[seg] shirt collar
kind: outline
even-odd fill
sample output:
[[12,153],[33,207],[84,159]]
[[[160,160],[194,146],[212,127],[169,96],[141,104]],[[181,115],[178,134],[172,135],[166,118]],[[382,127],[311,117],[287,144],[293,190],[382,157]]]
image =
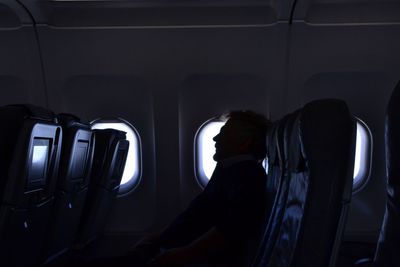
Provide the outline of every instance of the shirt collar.
[[237,163],[244,161],[252,160],[253,161],[257,161],[257,160],[253,155],[249,154],[242,154],[244,155],[239,155],[230,157],[222,160],[220,161],[220,165],[224,168],[229,167]]

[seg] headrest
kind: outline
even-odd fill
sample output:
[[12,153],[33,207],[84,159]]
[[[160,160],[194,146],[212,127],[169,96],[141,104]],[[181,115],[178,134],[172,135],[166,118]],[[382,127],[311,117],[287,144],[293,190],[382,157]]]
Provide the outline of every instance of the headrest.
[[[290,150],[289,165],[290,170],[294,172],[300,172],[304,171],[306,159],[306,156],[303,150],[304,145],[308,146],[312,143],[313,147],[318,147],[318,144],[323,144],[330,141],[326,140],[327,136],[333,136],[325,133],[335,132],[336,127],[348,127],[348,120],[343,121],[343,118],[349,118],[351,115],[345,102],[338,99],[325,99],[323,100],[319,100],[313,101],[307,104],[301,109],[299,114],[293,124],[293,128],[290,134],[290,144],[288,148]],[[327,121],[330,123],[322,123]]]
[[286,115],[285,123],[282,126],[281,133],[282,131],[282,143],[281,141],[282,149],[281,147],[282,153],[282,157],[285,163],[289,165],[289,159],[292,153],[292,147],[291,141],[292,137],[292,133],[295,126],[297,117],[299,116],[300,110],[296,110],[296,111],[290,114]]
[[57,115],[57,119],[60,125],[64,126],[69,127],[75,124],[80,122],[80,118],[72,114],[68,113],[61,113]]
[[279,158],[277,154],[278,153],[276,145],[276,134],[278,126],[279,121],[278,123],[273,123],[269,129],[267,135],[267,146],[268,164],[270,165],[279,166]]
[[386,119],[385,126],[385,135],[386,157],[386,168],[388,183],[388,192],[393,198],[399,191],[400,185],[400,181],[399,177],[400,171],[398,167],[398,163],[400,158],[400,141],[399,137],[400,133],[400,81],[396,86],[391,95],[387,109]]
[[114,136],[120,139],[126,139],[126,132],[120,130],[112,129],[96,129],[92,131],[97,135],[105,135]]
[[106,150],[113,148],[111,147],[117,143],[114,143],[122,140],[126,140],[126,132],[114,129],[96,129],[92,131],[94,132],[96,141],[95,143],[96,148],[98,146],[108,149]]
[[[280,157],[283,161],[284,159],[284,134],[285,128],[289,120],[294,116],[293,114],[289,114],[284,117],[278,121],[274,122],[270,128],[267,138],[268,146],[268,160],[270,165],[272,165],[279,166],[280,162]],[[278,154],[281,153],[281,155]]]
[[45,108],[44,108],[30,104],[16,104],[12,105],[8,105],[3,108],[11,109],[15,108],[16,112],[18,110],[23,113],[25,118],[29,118],[45,120],[52,122],[55,122],[55,114],[51,111]]
[[[310,102],[303,107],[295,131],[300,139],[300,147],[293,146],[291,149],[296,155],[292,160],[293,167],[299,170],[310,155],[305,155],[308,154],[304,151],[305,147],[321,150],[328,149],[323,147],[328,144],[331,148],[334,148],[336,142],[347,138],[347,132],[343,131],[336,131],[339,129],[351,129],[353,121],[348,118],[352,117],[346,104],[344,101],[337,99],[324,99]],[[326,154],[333,158],[335,151],[330,151],[333,153]],[[330,134],[336,132],[340,135]]]
[[[125,166],[126,157],[129,147],[129,142],[126,138],[126,134],[125,132],[113,129],[98,129],[94,130],[96,141],[96,145],[93,165],[95,166],[92,173],[91,183],[103,186],[105,188],[110,189],[114,189],[119,186],[123,171],[123,166]],[[122,149],[124,152],[121,154]]]
[[399,116],[400,118],[400,104],[399,106],[400,100],[400,80],[394,89],[391,95],[387,109],[387,115],[390,116]]
[[301,112],[296,115],[298,116],[293,116],[293,119],[289,121],[286,130],[286,137],[288,141],[287,152],[288,150],[288,167],[289,171],[294,173],[303,172],[305,169],[305,160],[303,156],[301,146],[302,148],[302,140],[300,132]]

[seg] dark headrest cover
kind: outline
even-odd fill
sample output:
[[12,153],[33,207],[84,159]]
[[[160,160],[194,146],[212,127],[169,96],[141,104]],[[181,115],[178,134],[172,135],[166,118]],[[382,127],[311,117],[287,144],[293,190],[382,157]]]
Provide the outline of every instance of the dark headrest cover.
[[387,109],[385,128],[386,171],[387,177],[387,201],[385,215],[380,234],[374,262],[376,266],[386,266],[390,267],[399,266],[399,259],[398,255],[400,248],[400,163],[399,165],[400,156],[400,82],[399,82],[392,93]]
[[[338,100],[331,99],[314,101],[304,106],[301,112],[299,123],[300,133],[299,132],[301,148],[300,153],[296,151],[297,147],[292,147],[293,151],[304,161],[304,171],[295,177],[307,177],[308,183],[308,190],[304,210],[304,214],[301,231],[293,260],[297,266],[328,266],[332,255],[332,250],[340,219],[343,203],[343,194],[347,183],[352,181],[352,169],[354,158],[355,130],[355,122],[345,102]],[[292,164],[299,166],[299,162],[293,157]]]
[[301,150],[301,143],[299,142],[300,138],[300,123],[301,115],[300,113],[292,123],[293,127],[291,129],[290,137],[289,136],[290,144],[290,152],[288,156],[288,168],[290,172],[298,173],[299,172],[303,172],[305,167],[305,160],[303,156],[303,154]]
[[388,181],[388,193],[392,198],[397,199],[398,203],[396,204],[400,205],[400,140],[400,82],[399,82],[393,92],[389,101],[387,112],[385,128],[386,154],[386,169]]
[[66,113],[62,113],[57,115],[57,119],[60,125],[64,127],[70,127],[77,126],[87,128],[89,127],[89,125],[81,123],[81,122],[80,118],[72,114]]
[[96,136],[100,135],[105,136],[115,136],[120,139],[126,139],[126,132],[114,129],[96,129],[92,131],[94,132]]
[[269,165],[279,165],[279,159],[277,154],[278,152],[277,151],[275,139],[278,125],[277,123],[273,123],[269,129],[268,131],[267,138],[267,148],[268,152],[267,153],[268,157],[268,161]]
[[44,108],[30,104],[16,104],[14,105],[9,105],[5,107],[8,108],[14,108],[23,110],[27,117],[55,122],[55,118],[56,118],[55,114],[51,111],[45,108]]
[[67,113],[61,113],[57,115],[57,119],[60,121],[67,121],[80,122],[80,118],[73,114]]
[[289,162],[289,158],[292,153],[291,150],[291,141],[293,129],[295,126],[295,122],[298,116],[299,116],[300,110],[298,110],[286,116],[285,122],[282,126],[282,140],[283,146],[281,150],[283,159],[286,164],[286,166]]

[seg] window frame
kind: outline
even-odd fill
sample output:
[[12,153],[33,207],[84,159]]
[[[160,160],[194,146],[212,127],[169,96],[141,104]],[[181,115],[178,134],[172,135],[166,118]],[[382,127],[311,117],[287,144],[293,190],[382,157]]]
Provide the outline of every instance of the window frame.
[[[357,117],[353,117],[356,123],[356,145],[355,143],[354,153],[356,153],[357,145],[357,135],[358,127],[362,127],[366,138],[364,141],[366,151],[361,155],[360,164],[360,169],[357,176],[354,176],[354,169],[355,165],[356,155],[354,154],[353,172],[352,179],[353,177],[352,194],[354,195],[361,191],[368,184],[370,177],[372,165],[373,140],[371,131],[367,124],[364,121]],[[196,180],[200,187],[203,188],[206,186],[210,179],[205,175],[204,170],[201,169],[200,154],[200,145],[199,139],[205,127],[211,123],[216,122],[225,122],[217,117],[212,118],[207,120],[203,123],[201,125],[196,132],[194,140],[193,150],[194,158],[194,171]]]
[[204,172],[204,177],[200,170],[200,156],[198,155],[200,152],[199,146],[200,146],[199,141],[198,141],[204,128],[211,123],[216,122],[224,122],[224,121],[217,117],[213,117],[213,118],[207,120],[203,123],[201,125],[196,132],[194,139],[194,146],[193,144],[194,152],[194,169],[195,177],[197,182],[201,188],[205,188],[208,183],[210,179],[208,179]]
[[[200,144],[199,139],[201,134],[205,127],[211,123],[217,122],[215,123],[221,122],[225,124],[227,121],[226,119],[225,121],[218,117],[214,117],[212,118],[207,120],[203,123],[201,125],[196,132],[194,140],[193,152],[194,154],[194,171],[196,180],[200,187],[203,188],[207,185],[210,180],[211,177],[209,178],[208,179],[203,170],[203,174],[200,169],[200,156],[198,155],[200,152],[200,147],[199,149]],[[262,165],[265,170],[266,174],[268,174],[268,165],[269,167],[268,157],[267,157],[263,160]],[[221,128],[223,127],[222,125]]]
[[[93,125],[100,123],[121,123],[126,125],[133,133],[137,140],[137,156],[138,166],[137,177],[135,180],[133,175],[126,183],[120,185],[117,197],[122,197],[127,195],[136,190],[140,184],[142,180],[142,174],[143,170],[142,169],[143,165],[142,158],[142,144],[140,136],[138,132],[134,126],[127,120],[120,117],[114,118],[101,118],[101,117],[91,121],[90,124],[91,129],[93,129]],[[128,155],[132,145],[130,141]],[[102,128],[105,129],[112,129],[119,130],[111,127],[109,128]],[[124,171],[125,173],[125,168],[128,161],[126,161]]]
[[[354,154],[353,177],[353,186],[352,190],[354,195],[363,190],[368,183],[370,178],[372,165],[373,139],[371,131],[367,124],[361,119],[354,116],[356,124],[356,141]],[[356,155],[357,143],[357,128],[359,124],[365,132],[366,139],[365,142],[366,142],[364,164],[364,168],[360,168],[361,175],[354,176],[354,171]],[[362,163],[363,156],[361,155],[360,163]],[[357,176],[361,176],[361,177],[356,179]]]

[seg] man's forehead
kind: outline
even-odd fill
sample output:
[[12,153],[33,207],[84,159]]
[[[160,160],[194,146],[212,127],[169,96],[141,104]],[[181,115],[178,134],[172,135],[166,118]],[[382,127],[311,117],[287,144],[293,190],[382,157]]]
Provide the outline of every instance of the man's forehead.
[[232,119],[230,118],[225,124],[224,126],[231,127],[240,127],[247,126],[249,123],[245,121],[236,119]]
[[220,131],[221,133],[228,132],[235,133],[248,131],[248,127],[249,128],[247,123],[240,120],[233,119],[229,119],[221,129]]

